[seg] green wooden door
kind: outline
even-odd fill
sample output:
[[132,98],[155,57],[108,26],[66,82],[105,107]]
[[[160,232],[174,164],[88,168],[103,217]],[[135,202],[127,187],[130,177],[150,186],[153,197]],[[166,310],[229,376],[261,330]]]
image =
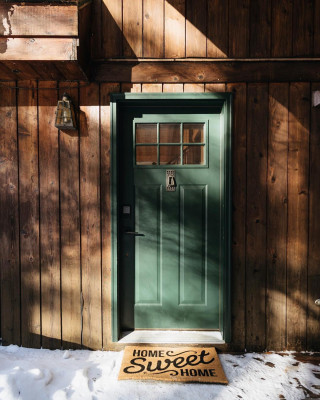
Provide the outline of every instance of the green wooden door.
[[136,113],[127,113],[123,123],[121,152],[123,161],[120,194],[120,254],[123,278],[121,292],[125,298],[122,309],[124,324],[131,328],[140,329],[219,329],[221,316],[221,239],[222,209],[221,200],[222,164],[221,122],[219,114],[142,114],[137,118]]

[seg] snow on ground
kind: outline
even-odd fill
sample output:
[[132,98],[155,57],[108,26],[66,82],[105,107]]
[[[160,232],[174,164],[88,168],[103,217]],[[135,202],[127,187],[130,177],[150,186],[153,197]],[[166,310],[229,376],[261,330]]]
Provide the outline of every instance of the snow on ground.
[[221,354],[220,359],[227,377],[230,383],[226,386],[222,385],[172,383],[148,381],[118,381],[117,377],[122,360],[123,352],[82,351],[39,350],[22,348],[12,345],[7,347],[0,347],[0,400],[7,400],[68,400],[98,400],[102,399],[106,400],[176,400],[249,399],[259,400],[268,399],[277,399],[298,400],[310,398],[320,398],[320,366],[319,357],[315,363],[302,362],[292,353],[272,354],[256,353],[249,353],[242,355]]

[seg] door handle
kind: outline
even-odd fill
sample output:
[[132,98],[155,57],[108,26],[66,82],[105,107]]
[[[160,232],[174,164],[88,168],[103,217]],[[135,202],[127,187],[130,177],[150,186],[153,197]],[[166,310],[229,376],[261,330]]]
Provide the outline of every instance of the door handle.
[[135,236],[146,236],[143,234],[138,232],[130,231],[126,231],[125,234]]

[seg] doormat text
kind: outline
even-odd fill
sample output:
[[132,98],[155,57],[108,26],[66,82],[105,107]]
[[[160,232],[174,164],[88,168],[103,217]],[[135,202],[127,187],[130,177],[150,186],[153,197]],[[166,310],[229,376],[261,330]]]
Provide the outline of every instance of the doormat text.
[[130,379],[139,380],[144,379],[174,381],[191,382],[219,383],[226,384],[228,383],[217,354],[215,348],[211,347],[151,347],[138,345],[136,346],[126,346],[122,363],[119,375],[119,379]]

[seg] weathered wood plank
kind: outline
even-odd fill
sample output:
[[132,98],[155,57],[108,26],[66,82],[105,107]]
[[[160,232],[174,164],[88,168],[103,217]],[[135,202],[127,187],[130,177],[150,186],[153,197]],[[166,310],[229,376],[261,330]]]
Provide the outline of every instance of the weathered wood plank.
[[265,279],[266,273],[266,191],[267,165],[267,141],[268,119],[268,88],[266,84],[248,84],[247,112],[247,184],[246,249],[246,347],[248,350],[263,351],[266,347],[266,328],[265,324],[266,312],[266,283]]
[[272,5],[272,46],[271,53],[272,57],[288,57],[292,56],[292,11],[292,0],[273,0]]
[[91,84],[80,89],[80,171],[81,234],[81,255],[82,277],[83,309],[83,330],[82,345],[87,348],[94,349],[102,349],[101,300],[101,239],[100,216],[100,140],[99,117],[99,85],[95,83]]
[[204,92],[204,84],[190,84],[186,83],[185,85],[184,83],[184,92],[200,92],[200,93]]
[[207,56],[215,58],[224,58],[228,56],[228,8],[224,0],[208,0],[207,35]]
[[307,264],[308,242],[308,208],[309,140],[309,133],[310,123],[309,119],[310,109],[310,85],[307,83],[290,83],[289,112],[289,142],[288,165],[288,219],[287,242],[287,345],[288,349],[303,350],[306,348],[306,315],[307,293]]
[[2,62],[0,62],[0,79],[3,80],[15,80],[19,79],[19,77],[17,73],[12,71],[12,69],[10,68]]
[[249,14],[250,0],[229,0],[229,57],[247,57],[249,54]]
[[[131,92],[140,93],[141,91],[141,84],[123,83],[121,85],[121,92]],[[117,85],[111,84],[111,87],[118,87]],[[116,92],[118,91],[117,89]],[[108,95],[109,97],[109,92]]]
[[313,34],[314,12],[314,0],[295,0],[293,4],[294,4],[293,13],[293,37],[292,41],[293,45],[293,56],[313,56]]
[[86,80],[87,78],[86,74],[84,72],[78,62],[72,62],[74,61],[66,62],[57,61],[55,62],[54,63],[55,67],[64,75],[66,80],[82,80],[80,79]]
[[7,60],[0,62],[0,80],[32,80],[36,79],[41,80],[83,80],[88,78],[77,61],[11,61]]
[[[19,232],[18,169],[17,125],[16,114],[16,91],[8,88],[0,87],[0,124],[1,128],[0,143],[0,196],[1,200],[0,215],[0,274],[1,278],[0,287],[1,329],[2,341],[4,345],[15,344],[20,345],[20,288],[19,253]],[[15,86],[15,82],[9,82],[5,84],[11,86]]]
[[51,61],[62,61],[77,60],[77,40],[72,38],[10,38],[0,37],[0,61],[11,60],[21,60],[30,61],[35,60],[44,61],[46,60]]
[[102,0],[102,49],[104,57],[116,57],[122,55],[122,0]]
[[102,39],[102,0],[94,0],[92,3],[92,19],[91,28],[92,32],[91,43],[91,57],[94,59],[99,59],[103,58]]
[[[81,327],[82,323],[81,314],[81,275],[80,252],[80,211],[79,188],[79,136],[78,131],[60,131],[59,135],[60,143],[60,211],[61,253],[61,296],[62,318],[62,343],[64,348],[76,348],[81,346]],[[78,83],[61,83],[59,89],[59,98],[65,91],[71,96],[76,108],[78,105]]]
[[123,0],[123,52],[125,57],[142,57],[142,0]]
[[160,84],[143,84],[142,87],[142,92],[162,92],[162,84],[158,83]]
[[218,83],[214,84],[207,83],[206,85],[205,83],[205,92],[225,92],[226,90],[226,84],[222,83]]
[[39,190],[38,149],[37,99],[37,90],[35,82],[21,81],[18,83],[23,87],[29,86],[31,90],[20,89],[18,93],[18,130],[19,152],[19,188],[20,210],[20,242],[21,264],[21,322],[22,346],[39,348],[41,344],[40,335],[41,331],[40,302],[40,270],[39,247]]
[[267,349],[278,350],[284,350],[286,346],[286,247],[287,221],[287,177],[288,139],[288,97],[289,89],[288,84],[284,83],[279,84],[275,83],[269,85],[269,123],[268,146],[268,177],[267,181],[268,199],[267,242],[267,309],[267,323],[266,330],[267,340]]
[[164,61],[152,62],[116,62],[96,63],[94,75],[97,81],[121,82],[126,82],[130,81],[134,83],[149,82],[177,83],[182,82],[220,83],[223,82],[277,82],[300,81],[320,81],[320,62],[315,60],[309,61],[270,61],[266,62],[252,61],[238,61],[234,62],[226,61],[213,62],[209,61],[198,62],[190,61],[181,61],[168,64],[169,63]]
[[43,78],[42,70],[40,68],[39,70],[33,66],[33,65],[28,62],[24,61],[7,61],[6,59],[5,63],[6,67],[8,67],[11,71],[15,71],[16,75],[18,76],[18,80],[39,80]]
[[[77,40],[73,39],[55,38],[56,39],[36,38],[37,39],[29,38],[6,38],[0,37],[0,48],[3,50],[0,54],[0,61],[11,61],[68,61],[77,60]],[[24,68],[28,64],[21,64]]]
[[246,293],[245,267],[246,253],[246,187],[247,183],[246,156],[247,152],[246,147],[247,128],[246,113],[246,83],[233,84],[227,84],[226,90],[234,95],[233,99],[234,109],[233,119],[232,148],[233,146],[232,161],[233,166],[232,175],[233,210],[232,221],[232,295],[232,341],[234,350],[241,350],[245,348],[245,335],[246,331],[245,326],[246,307],[245,303]]
[[143,0],[143,57],[151,57],[160,58],[164,56],[164,26],[163,22],[164,18],[164,4],[163,0]]
[[206,0],[188,0],[186,4],[186,57],[206,57],[206,35],[207,13]]
[[79,9],[78,20],[79,18],[79,25],[78,44],[77,53],[78,67],[79,71],[83,70],[86,75],[83,79],[87,80],[91,73],[91,65],[92,31],[92,8],[90,3]]
[[[307,350],[318,350],[320,345],[319,327],[320,325],[320,307],[315,305],[315,300],[320,298],[319,290],[320,284],[320,272],[319,268],[320,262],[320,226],[318,222],[320,218],[320,210],[319,206],[320,190],[319,182],[320,170],[320,139],[319,135],[320,129],[320,116],[318,108],[312,108],[311,115],[310,153],[310,178],[309,225],[309,243],[308,266],[308,289],[307,322]],[[312,84],[312,91],[316,90],[320,90],[320,84]]]
[[78,36],[78,7],[74,5],[63,6],[59,5],[43,5],[21,4],[0,4],[0,17],[1,21],[0,36]]
[[183,90],[183,85],[182,83],[180,84],[163,84],[163,92],[172,92],[181,93],[185,90]]
[[[36,72],[33,74],[33,78],[35,78],[35,73],[39,75],[41,77],[40,80],[47,80],[51,81],[62,80],[68,79],[58,70],[53,62],[48,61],[46,62],[38,61],[36,62],[28,63],[28,64],[32,64],[32,69]],[[22,63],[24,64],[19,67],[22,69],[22,73],[24,74],[26,70],[25,63],[20,61],[20,65]],[[12,64],[18,64],[19,66],[19,62],[17,62],[12,61]],[[30,73],[31,75],[31,71],[30,69]]]
[[250,57],[270,57],[271,43],[271,0],[256,0],[250,2]]
[[[112,325],[111,318],[111,156],[110,152],[111,146],[110,106],[110,93],[119,92],[120,88],[120,84],[113,84],[103,83],[100,87],[101,130],[101,206],[101,218],[102,264],[102,310],[103,344],[103,349],[106,349],[111,340]],[[130,91],[130,88],[122,87],[123,92]]]
[[40,243],[41,265],[41,298],[42,332],[42,347],[52,349],[61,347],[60,277],[60,243],[59,210],[59,161],[58,130],[54,127],[55,119],[55,114],[58,96],[58,90],[51,90],[57,87],[57,82],[39,82],[39,92],[38,96],[39,112],[39,158],[40,180]]
[[186,49],[185,32],[186,31],[185,26],[186,22],[185,15],[185,0],[171,0],[169,1],[165,1],[165,57],[170,58],[177,58],[184,57]]

